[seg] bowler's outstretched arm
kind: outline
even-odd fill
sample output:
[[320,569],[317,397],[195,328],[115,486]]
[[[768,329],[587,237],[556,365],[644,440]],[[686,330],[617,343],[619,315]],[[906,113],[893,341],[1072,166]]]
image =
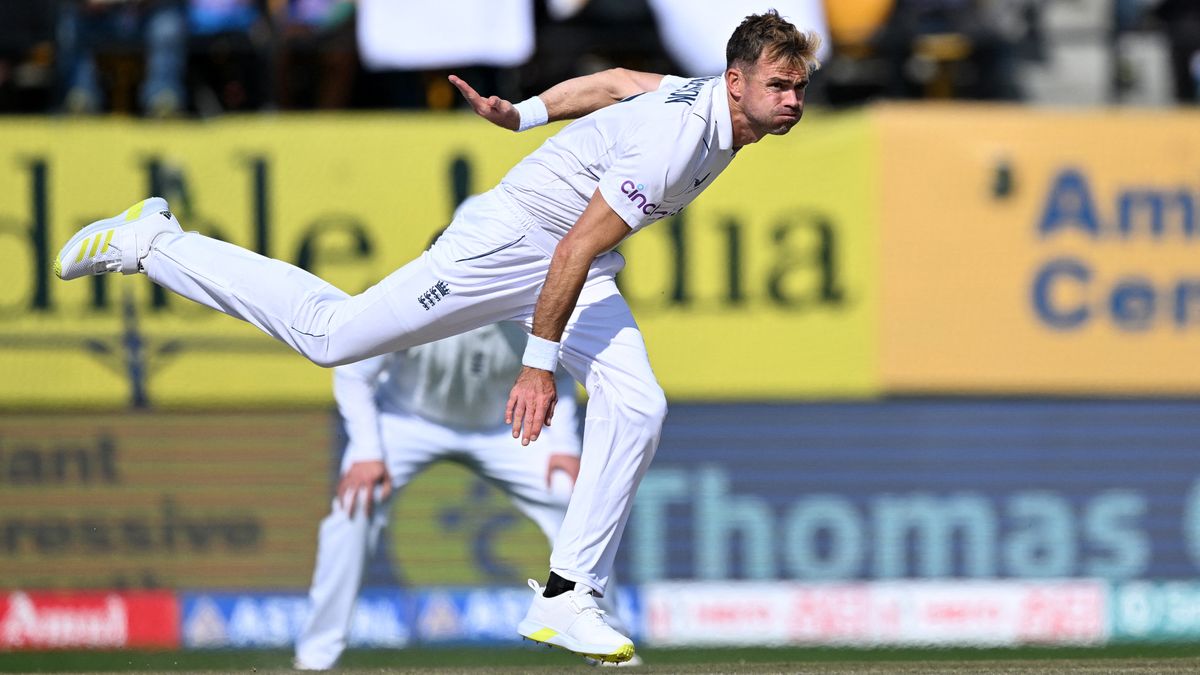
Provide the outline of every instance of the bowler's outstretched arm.
[[[549,121],[575,119],[634,95],[657,89],[663,80],[664,75],[619,68],[615,68],[570,79],[553,86],[537,96],[545,105]],[[514,104],[497,96],[482,97],[468,83],[454,75],[450,75],[449,80],[462,94],[478,115],[497,125],[515,131],[520,127],[520,116]]]

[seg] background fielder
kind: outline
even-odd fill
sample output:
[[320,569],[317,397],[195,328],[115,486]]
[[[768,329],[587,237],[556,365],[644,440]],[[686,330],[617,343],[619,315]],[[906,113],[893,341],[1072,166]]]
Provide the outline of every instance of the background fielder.
[[[340,367],[334,371],[334,394],[349,439],[339,472],[342,477],[329,515],[321,522],[314,575],[309,595],[310,612],[296,644],[295,665],[302,670],[332,669],[345,648],[357,594],[361,588],[366,565],[376,549],[389,520],[391,499],[420,472],[440,459],[461,463],[509,495],[515,506],[536,523],[552,544],[564,516],[579,463],[580,445],[573,380],[564,372],[558,372],[558,387],[565,394],[559,401],[555,425],[545,431],[539,443],[524,447],[512,438],[502,414],[511,384],[520,368],[525,335],[519,326],[502,322],[429,344]],[[371,464],[385,465],[389,481],[377,486],[372,482],[378,467]],[[611,602],[606,608],[611,624],[615,618]]]

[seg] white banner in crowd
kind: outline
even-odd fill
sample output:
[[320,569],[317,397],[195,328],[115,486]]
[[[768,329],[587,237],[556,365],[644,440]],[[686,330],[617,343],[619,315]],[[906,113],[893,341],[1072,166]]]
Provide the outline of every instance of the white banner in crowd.
[[521,65],[531,57],[534,49],[534,12],[532,0],[437,0],[433,2],[398,2],[394,0],[358,0],[357,27],[360,54],[366,68],[378,70],[390,69],[411,70],[478,65],[506,67]]
[[701,12],[693,0],[651,0],[650,5],[656,16],[658,28],[665,48],[685,72],[676,74],[691,76],[721,75],[725,68],[725,48],[731,34],[748,15],[762,13],[772,8],[800,29],[814,31],[822,37],[822,46],[817,55],[822,61],[828,56],[831,46],[828,25],[823,4],[820,0],[726,0],[707,4]]

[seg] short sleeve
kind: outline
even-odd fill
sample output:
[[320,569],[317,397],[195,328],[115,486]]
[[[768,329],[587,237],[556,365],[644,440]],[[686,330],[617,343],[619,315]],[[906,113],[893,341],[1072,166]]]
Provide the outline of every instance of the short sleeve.
[[609,206],[635,231],[667,214],[663,201],[668,191],[672,169],[671,165],[679,145],[687,142],[682,136],[679,126],[658,120],[654,123],[643,123],[630,128],[615,149],[617,156],[599,181],[598,189]]
[[658,90],[661,91],[668,91],[677,89],[690,81],[690,78],[672,75],[664,75],[659,85]]

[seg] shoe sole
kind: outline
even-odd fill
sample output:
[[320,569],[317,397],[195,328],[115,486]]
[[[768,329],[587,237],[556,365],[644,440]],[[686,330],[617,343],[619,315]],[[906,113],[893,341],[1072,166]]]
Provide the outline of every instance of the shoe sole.
[[540,625],[523,620],[518,627],[518,632],[525,638],[538,643],[559,648],[586,657],[592,658],[603,662],[622,663],[631,659],[635,651],[634,645],[630,643],[623,645],[614,652],[606,653],[580,645],[569,637],[554,630]]

